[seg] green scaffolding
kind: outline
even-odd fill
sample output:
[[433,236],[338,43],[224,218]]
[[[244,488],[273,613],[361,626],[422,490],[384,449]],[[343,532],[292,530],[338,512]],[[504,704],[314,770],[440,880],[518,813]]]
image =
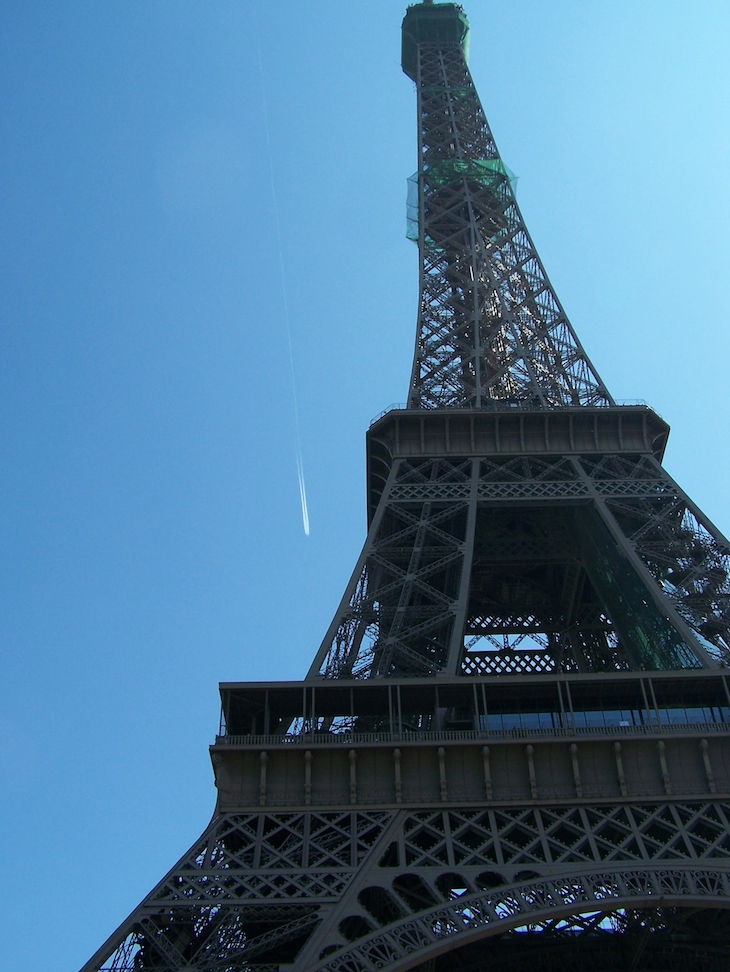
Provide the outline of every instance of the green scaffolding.
[[419,238],[419,180],[423,181],[425,196],[461,179],[473,182],[493,192],[506,178],[514,192],[518,178],[500,159],[486,160],[444,159],[431,164],[428,168],[414,174],[407,179],[407,220],[406,237],[417,243]]
[[697,657],[668,619],[658,609],[651,595],[610,534],[595,508],[576,508],[579,532],[583,539],[583,556],[587,571],[599,596],[603,602],[620,638],[636,662],[647,670],[671,670],[702,667]]

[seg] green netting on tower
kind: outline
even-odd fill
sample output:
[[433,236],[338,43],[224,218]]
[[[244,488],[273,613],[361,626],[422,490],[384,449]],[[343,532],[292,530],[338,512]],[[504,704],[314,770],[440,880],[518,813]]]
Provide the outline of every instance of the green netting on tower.
[[423,173],[424,183],[424,191],[449,185],[462,178],[475,182],[486,188],[493,188],[504,176],[514,188],[517,178],[504,164],[500,159],[489,160],[445,159],[431,164]]
[[694,653],[668,619],[660,612],[647,589],[622,553],[597,512],[589,507],[575,509],[583,544],[583,555],[589,577],[603,602],[622,641],[637,664],[648,670],[671,670],[702,667]]
[[418,193],[419,173],[417,172],[407,179],[407,223],[406,234],[407,238],[417,243],[419,238],[419,198]]
[[508,180],[514,192],[518,177],[499,159],[493,160],[478,160],[446,159],[434,163],[420,173],[414,173],[407,181],[407,223],[406,234],[407,238],[417,242],[419,238],[419,177],[423,179],[424,192],[426,196],[456,182],[461,179],[466,179],[479,185],[488,190],[494,190],[504,179]]

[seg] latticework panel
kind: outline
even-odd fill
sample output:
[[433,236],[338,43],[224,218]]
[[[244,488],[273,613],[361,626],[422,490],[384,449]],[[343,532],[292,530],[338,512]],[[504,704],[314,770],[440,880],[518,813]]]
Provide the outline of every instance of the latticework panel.
[[[676,726],[679,745],[656,738],[649,712],[660,713],[649,670],[690,669],[730,660],[730,546],[648,453],[662,454],[666,425],[604,408],[614,403],[571,328],[529,237],[458,42],[418,43],[415,64],[419,121],[418,234],[421,267],[418,330],[409,398],[410,438],[379,441],[369,537],[340,606],[313,665],[298,715],[270,719],[268,687],[261,713],[266,749],[240,738],[226,761],[214,747],[220,812],[206,832],[81,972],[372,972],[418,968],[425,972],[594,972],[598,969],[730,972],[730,816],[725,769],[716,740],[725,723],[708,718],[698,736],[694,722]],[[628,669],[643,670],[636,720],[601,723],[603,732],[579,737],[568,682],[599,686],[582,675],[612,672],[618,685]],[[357,681],[349,686],[350,716],[339,709],[314,716],[321,679],[364,679],[407,676],[381,709],[354,712]],[[414,676],[472,675],[473,709],[446,699],[444,680],[435,683],[433,704],[409,698]],[[528,712],[510,699],[487,710],[486,676],[528,675],[536,698]],[[424,409],[470,409],[468,422],[443,423],[443,434],[428,431]],[[544,686],[558,684],[553,708],[536,708]],[[605,708],[596,687],[591,705],[576,716],[595,716]],[[581,742],[550,748],[569,728]],[[477,415],[494,417],[493,427],[474,430]],[[567,722],[558,676],[562,677],[573,725]],[[257,710],[239,732],[256,733]],[[410,736],[426,734],[422,752]]]
[[[597,491],[605,498],[606,506],[658,585],[712,656],[724,663],[730,662],[730,544],[696,507],[658,464],[649,457],[613,456],[595,460],[584,458],[582,464]],[[619,487],[628,481],[647,486],[644,492],[624,490]]]
[[214,820],[208,831],[82,972],[141,972],[164,969],[169,972],[274,971],[285,965],[297,970],[320,968],[333,972],[407,966],[483,937],[506,933],[554,935],[565,928],[586,932],[602,923],[604,930],[625,934],[631,921],[656,929],[674,921],[667,909],[690,906],[706,909],[730,906],[730,843],[727,805],[710,802],[661,804],[426,810],[230,814]]
[[[488,674],[690,668],[730,659],[730,547],[653,458],[636,453],[591,457],[499,457],[398,459],[393,465],[357,569],[316,661],[316,672],[327,677],[420,676],[441,673]],[[524,635],[533,639],[515,650]]]
[[541,651],[527,649],[515,650],[497,648],[491,651],[466,650],[462,659],[461,672],[465,675],[485,675],[555,673],[577,670],[577,664],[572,655],[557,657],[554,653],[545,650]]
[[[325,972],[370,972],[377,969],[407,969],[414,964],[414,955],[421,962],[435,959],[445,953],[452,953],[467,944],[521,928],[538,926],[552,913],[557,919],[581,916],[622,914],[637,906],[651,908],[654,902],[670,907],[701,908],[711,900],[726,908],[730,905],[730,881],[727,871],[698,868],[690,869],[646,869],[638,872],[600,871],[583,876],[567,875],[559,879],[523,883],[507,889],[455,897],[450,904],[435,907],[412,918],[367,936],[349,949],[336,952],[332,958],[314,967]],[[522,954],[516,967],[523,970],[530,967],[527,955]],[[726,926],[717,946],[724,952],[727,947],[727,930]]]
[[516,203],[510,177],[501,160],[459,45],[421,45],[419,49],[418,87],[419,121],[419,243],[421,262],[419,323],[410,396],[411,407],[484,407],[501,401],[547,406],[611,404],[611,398],[581,346],[547,278]]
[[[341,606],[334,626],[325,639],[326,654],[320,666],[326,677],[367,677],[377,675],[433,675],[447,667],[464,559],[472,464],[470,459],[454,462],[436,459],[399,463],[389,482],[395,500],[386,502],[377,523],[368,540],[349,595]],[[409,490],[405,501],[396,501],[400,489]],[[451,497],[452,489],[464,490],[466,495]]]

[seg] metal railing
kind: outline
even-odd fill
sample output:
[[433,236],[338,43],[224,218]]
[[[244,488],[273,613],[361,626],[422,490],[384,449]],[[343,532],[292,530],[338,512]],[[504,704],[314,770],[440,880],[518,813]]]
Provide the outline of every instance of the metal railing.
[[498,741],[597,737],[595,738],[658,736],[670,734],[714,734],[730,732],[730,723],[703,723],[696,723],[616,726],[524,728],[498,730],[454,730],[411,732],[355,732],[252,735],[225,735],[216,737],[216,745],[255,747],[288,746],[400,744],[485,742]]
[[379,412],[372,418],[369,424],[371,426],[388,413],[395,410],[403,410],[407,409],[407,403],[393,403]]
[[[477,412],[508,412],[513,410],[543,412],[558,412],[570,409],[577,411],[594,406],[576,406],[535,404],[521,400],[513,402],[495,399],[480,409],[470,409],[466,406],[452,406],[454,410]],[[615,400],[613,406],[605,404],[595,406],[600,408],[625,407],[650,408],[648,402],[642,399],[622,399]],[[408,403],[392,403],[374,416],[368,424],[373,425],[390,412],[408,410]],[[421,409],[425,414],[433,410],[429,408]]]

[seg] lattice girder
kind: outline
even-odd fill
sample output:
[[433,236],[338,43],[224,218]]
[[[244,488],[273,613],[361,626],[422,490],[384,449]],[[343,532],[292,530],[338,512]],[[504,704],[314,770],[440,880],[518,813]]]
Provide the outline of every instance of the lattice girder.
[[[586,923],[580,916],[673,907],[730,908],[730,804],[694,801],[672,803],[477,809],[363,811],[337,813],[252,811],[215,818],[205,835],[83,970],[198,972],[206,970],[278,969],[282,961],[297,972],[377,969],[385,955],[392,968],[404,969],[448,949],[526,925],[552,927],[563,917]],[[322,871],[308,866],[308,854],[318,848],[336,866]],[[278,861],[275,868],[243,863],[245,848],[253,848],[254,860]],[[240,847],[231,855],[231,835],[237,835]]]
[[508,173],[501,160],[459,46],[420,45],[417,82],[419,127],[419,248],[421,260],[420,310],[410,397],[411,408],[482,407],[501,401],[518,401],[546,406],[611,404],[611,398],[583,350],[549,282],[518,210]]
[[465,18],[459,5],[426,3],[410,6],[409,75],[417,83],[419,311],[408,407],[383,414],[368,432],[368,538],[337,611],[304,683],[224,683],[222,728],[211,753],[218,791],[216,814],[201,838],[89,961],[81,972],[403,972],[525,972],[649,972],[730,972],[730,687],[722,669],[730,666],[730,544],[660,466],[669,428],[649,407],[616,406],[579,341],[551,286],[516,203],[513,177],[501,159],[465,61]]
[[[620,451],[603,455],[420,457],[393,459],[366,544],[348,590],[309,674],[330,677],[506,672],[696,667],[730,659],[730,545],[690,502],[651,454]],[[536,636],[524,653],[491,651],[495,643],[467,647],[464,639],[478,635],[491,638],[528,632]]]

